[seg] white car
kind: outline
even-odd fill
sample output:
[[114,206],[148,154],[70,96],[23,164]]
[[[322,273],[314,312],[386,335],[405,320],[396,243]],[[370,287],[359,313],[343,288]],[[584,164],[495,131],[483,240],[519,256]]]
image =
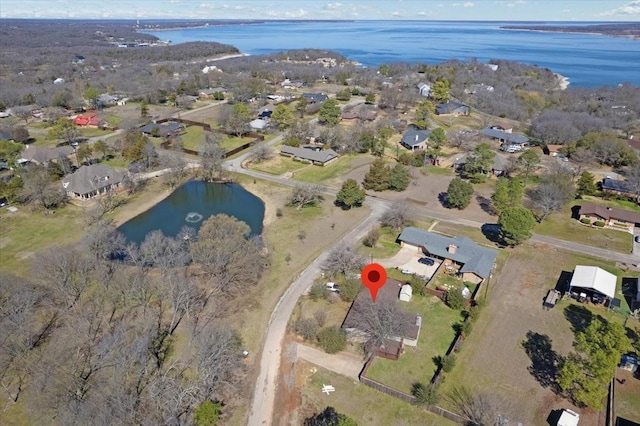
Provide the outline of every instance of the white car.
[[333,282],[328,282],[326,285],[327,290],[331,291],[332,292],[339,292],[339,285],[338,285]]

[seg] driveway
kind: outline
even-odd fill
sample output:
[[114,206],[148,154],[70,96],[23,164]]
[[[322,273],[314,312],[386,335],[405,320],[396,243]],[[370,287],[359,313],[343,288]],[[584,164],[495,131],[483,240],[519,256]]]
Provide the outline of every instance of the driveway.
[[427,265],[419,262],[419,258],[420,259],[426,256],[415,253],[415,256],[406,263],[398,267],[403,271],[407,271],[413,274],[423,277],[427,280],[429,280],[437,270],[441,263],[441,261],[436,259],[432,259],[435,263],[432,265]]
[[414,247],[403,246],[400,250],[396,255],[390,258],[382,259],[375,259],[375,262],[379,264],[385,268],[395,268],[405,264],[415,257],[419,255],[419,254]]
[[305,360],[326,369],[347,377],[357,380],[360,373],[364,366],[363,360],[358,356],[346,353],[328,354],[312,347],[297,343],[297,357]]

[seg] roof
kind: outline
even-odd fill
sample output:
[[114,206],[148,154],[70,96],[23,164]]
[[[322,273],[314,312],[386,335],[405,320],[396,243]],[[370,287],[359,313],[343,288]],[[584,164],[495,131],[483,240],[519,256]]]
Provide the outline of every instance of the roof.
[[640,223],[640,212],[636,212],[628,210],[617,208],[608,207],[601,205],[590,203],[585,203],[580,207],[579,214],[582,215],[596,215],[606,220],[611,219],[620,220],[625,222],[637,224]]
[[560,151],[563,147],[563,145],[553,144],[547,144],[547,148],[549,152],[556,152]]
[[328,98],[327,94],[321,93],[303,93],[303,97],[309,101],[313,103],[318,103],[326,101]]
[[503,171],[508,169],[511,165],[511,159],[505,156],[498,154],[497,153],[494,157],[492,167],[495,170]]
[[67,145],[52,148],[50,147],[45,147],[31,146],[27,145],[21,154],[21,158],[26,160],[33,161],[43,164],[53,160],[57,160],[61,156],[68,156],[73,154],[74,150],[71,146]]
[[558,418],[557,426],[578,426],[579,422],[579,414],[573,411],[568,409],[564,409],[561,414],[559,420]]
[[602,184],[602,189],[624,193],[632,193],[634,192],[630,187],[626,181],[618,180],[610,178],[604,178]]
[[338,157],[337,152],[331,149],[321,150],[317,151],[298,147],[293,147],[284,145],[281,149],[281,154],[291,155],[298,158],[315,162],[325,163],[333,159]]
[[[398,238],[398,240],[417,246],[422,247],[430,254],[443,258],[450,259],[462,265],[460,272],[465,273],[469,272],[477,275],[482,278],[487,278],[490,274],[495,262],[498,253],[496,250],[480,246],[470,239],[466,237],[449,237],[439,234],[426,231],[412,227],[406,227]],[[455,245],[456,249],[453,253],[448,250],[451,245]]]
[[615,296],[617,277],[614,275],[598,267],[592,266],[576,265],[570,284],[570,287],[577,287],[594,290],[611,298]]
[[446,102],[438,104],[436,107],[436,112],[438,115],[445,114],[450,114],[455,112],[459,109],[467,109],[470,107],[459,102],[451,101]]
[[178,132],[183,129],[183,124],[176,122],[169,121],[162,123],[150,123],[144,126],[140,129],[142,133],[149,134],[153,134],[153,129],[157,127],[159,130],[159,134],[164,136],[170,133]]
[[402,137],[401,143],[406,146],[412,147],[420,144],[426,141],[429,137],[431,133],[431,130],[419,130],[414,127],[410,127],[404,134]]
[[523,144],[528,142],[529,138],[525,136],[517,134],[511,133],[506,132],[495,129],[487,128],[483,128],[479,133],[483,135],[488,136],[492,138],[503,140],[510,143],[519,144]]
[[75,117],[73,121],[75,125],[82,126],[97,126],[99,125],[101,121],[94,115],[79,115]]
[[108,186],[120,183],[124,177],[124,173],[103,164],[88,165],[90,166],[83,165],[74,173],[65,177],[62,182],[63,188],[68,192],[73,192],[81,195],[85,195]]
[[[371,298],[369,290],[363,287],[352,304],[342,325],[343,328],[359,329],[360,322],[359,315],[365,305]],[[389,303],[397,303],[403,283],[388,277],[384,286],[380,288],[377,294],[376,303],[384,302]],[[394,337],[401,337],[414,340],[418,338],[420,327],[418,319],[418,315],[400,311],[402,312],[402,325],[401,336],[391,336]]]
[[267,123],[265,120],[261,119],[253,119],[249,124],[251,128],[256,129],[264,129],[267,127]]

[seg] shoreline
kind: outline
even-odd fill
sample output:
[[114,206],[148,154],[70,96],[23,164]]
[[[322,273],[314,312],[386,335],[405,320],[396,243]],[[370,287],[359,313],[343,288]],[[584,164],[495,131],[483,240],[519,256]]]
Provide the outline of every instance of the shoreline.
[[558,73],[554,73],[554,74],[558,80],[558,83],[560,90],[565,90],[569,87],[570,83],[570,79],[569,78]]
[[634,35],[617,34],[613,34],[598,32],[569,31],[553,30],[552,29],[546,30],[542,29],[522,28],[509,28],[499,27],[500,30],[509,31],[523,31],[534,32],[547,33],[570,34],[590,35],[599,36],[603,36],[612,37],[625,38],[633,40],[640,40],[640,36]]

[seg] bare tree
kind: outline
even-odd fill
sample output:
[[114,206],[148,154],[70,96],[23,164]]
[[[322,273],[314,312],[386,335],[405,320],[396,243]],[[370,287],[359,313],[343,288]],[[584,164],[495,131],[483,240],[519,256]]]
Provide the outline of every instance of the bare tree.
[[220,146],[221,138],[219,133],[215,133],[207,132],[203,140],[200,145],[199,150],[202,171],[204,180],[210,180],[217,176],[219,180],[222,175],[222,164],[224,159],[225,153],[224,149]]
[[396,300],[378,300],[375,304],[368,296],[361,303],[357,303],[353,306],[355,318],[357,318],[358,328],[364,332],[368,338],[368,343],[372,348],[377,348],[384,344],[386,340],[401,335],[404,317],[406,314],[402,312]]
[[341,274],[347,275],[352,272],[361,270],[366,264],[365,258],[354,252],[349,247],[339,246],[331,250],[328,255],[322,266],[325,273],[331,277]]
[[55,207],[64,202],[65,198],[65,194],[60,184],[53,181],[46,168],[41,166],[29,167],[22,175],[23,181],[22,197],[28,202],[38,202],[43,208],[48,209],[51,207]]
[[513,420],[517,412],[516,403],[511,399],[496,393],[480,390],[473,390],[463,385],[453,388],[445,397],[450,403],[454,407],[464,416],[468,418],[471,424],[478,425],[484,425],[503,426],[509,424],[509,420]]
[[140,244],[139,251],[142,261],[149,265],[159,269],[164,276],[170,269],[181,267],[187,265],[190,259],[188,248],[184,240],[179,239],[166,236],[159,230],[155,230],[146,235],[144,241]]
[[406,202],[400,201],[395,201],[381,217],[380,222],[382,225],[391,227],[395,232],[405,227],[415,219],[416,212],[414,208]]
[[259,145],[252,150],[250,156],[250,160],[255,163],[259,163],[271,159],[273,156],[273,150],[269,146],[265,145]]
[[322,200],[321,187],[317,185],[311,185],[297,184],[293,189],[290,197],[287,203],[292,206],[296,206],[298,211],[304,207],[313,205]]
[[195,370],[197,379],[203,390],[203,397],[210,398],[225,388],[232,388],[236,385],[244,370],[241,358],[241,341],[237,334],[226,327],[211,324],[194,338],[195,354]]
[[573,165],[575,171],[574,176],[580,176],[584,170],[588,168],[596,162],[596,158],[593,151],[584,147],[577,147],[570,155],[571,162]]
[[575,190],[572,177],[563,172],[550,175],[544,176],[537,188],[529,192],[529,197],[535,210],[538,214],[538,218],[540,222],[544,221],[551,213],[558,211],[568,202],[572,199]]

